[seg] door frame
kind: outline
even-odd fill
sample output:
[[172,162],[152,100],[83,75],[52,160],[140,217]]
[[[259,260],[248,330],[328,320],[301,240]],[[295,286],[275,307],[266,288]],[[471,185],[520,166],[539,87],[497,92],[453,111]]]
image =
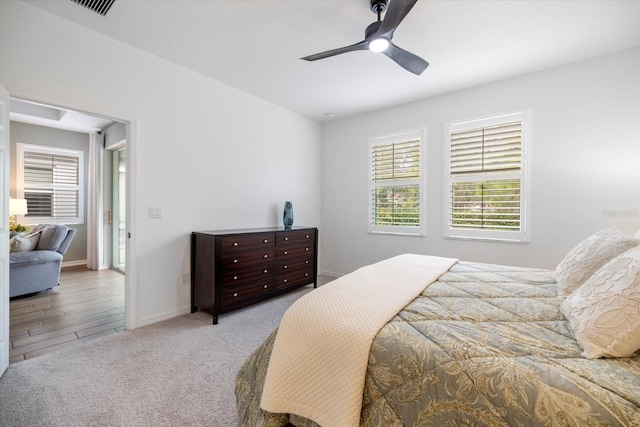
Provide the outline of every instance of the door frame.
[[[125,159],[125,166],[127,170],[126,191],[125,199],[126,203],[126,230],[127,236],[125,254],[125,264],[127,268],[125,275],[125,330],[135,329],[138,323],[137,302],[138,285],[136,280],[137,274],[137,257],[135,233],[137,223],[135,219],[136,174],[137,148],[136,140],[137,120],[135,116],[127,112],[113,111],[100,106],[91,105],[78,100],[63,99],[50,95],[8,86],[4,86],[11,97],[19,98],[31,102],[39,103],[99,116],[110,118],[122,122],[126,125],[127,155]],[[5,175],[6,183],[10,179],[9,170],[6,170]],[[9,193],[5,196],[8,200]],[[8,291],[7,293],[7,305],[8,303]]]
[[[117,144],[115,148],[110,147],[104,149],[111,154],[111,160],[112,164],[111,171],[111,205],[110,209],[112,213],[111,218],[111,228],[110,232],[111,246],[111,260],[110,267],[119,272],[126,274],[126,148],[126,144]],[[115,184],[120,182],[119,170],[120,160],[116,164],[116,156],[123,152],[125,153],[124,163],[125,169],[125,186],[124,193],[125,199],[123,202],[125,206],[125,259],[122,264],[119,262],[120,258],[117,254],[119,253],[120,242],[119,233],[120,229],[119,227],[120,217],[119,213],[120,209],[120,201],[116,202],[116,196],[120,200],[120,189]],[[125,266],[123,270],[122,265]],[[116,168],[118,165],[118,171]]]
[[9,364],[9,349],[10,345],[9,328],[9,312],[10,308],[9,299],[10,292],[9,275],[9,262],[10,257],[9,242],[9,181],[10,177],[9,168],[10,156],[9,95],[7,90],[0,84],[0,160],[2,163],[2,176],[0,176],[0,222],[0,241],[2,245],[0,249],[0,341],[0,377],[5,372]]

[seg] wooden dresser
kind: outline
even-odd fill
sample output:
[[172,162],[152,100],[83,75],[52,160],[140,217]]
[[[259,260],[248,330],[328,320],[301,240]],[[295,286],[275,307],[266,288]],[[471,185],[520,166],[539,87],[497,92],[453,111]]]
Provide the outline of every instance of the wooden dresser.
[[266,228],[191,232],[191,313],[195,312],[199,309],[212,314],[214,324],[218,324],[218,315],[276,296],[293,289],[310,284],[317,288],[317,228],[296,226],[291,229],[280,227]]

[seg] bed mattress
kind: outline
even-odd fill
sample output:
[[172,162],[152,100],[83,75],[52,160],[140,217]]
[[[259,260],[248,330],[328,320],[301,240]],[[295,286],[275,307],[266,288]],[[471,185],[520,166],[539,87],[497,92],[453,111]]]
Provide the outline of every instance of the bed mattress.
[[[378,332],[371,347],[364,387],[360,425],[365,426],[595,426],[640,426],[640,356],[611,359],[585,359],[560,308],[563,299],[557,297],[554,271],[464,262],[458,262],[403,309]],[[292,414],[272,414],[259,409],[260,399],[276,331],[243,364],[236,378],[236,395],[241,426],[283,426],[289,423],[299,427],[316,426],[314,422]]]

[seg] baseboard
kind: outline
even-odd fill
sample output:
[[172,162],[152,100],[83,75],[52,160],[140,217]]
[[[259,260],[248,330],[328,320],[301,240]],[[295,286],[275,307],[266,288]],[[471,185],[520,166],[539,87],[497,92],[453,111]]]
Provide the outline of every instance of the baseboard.
[[171,310],[157,315],[142,319],[139,319],[136,325],[136,328],[147,326],[156,323],[166,320],[181,316],[185,314],[189,314],[191,311],[191,306],[175,310]]
[[67,267],[85,265],[86,267],[87,263],[87,261],[86,259],[84,260],[65,261],[67,262],[63,261],[61,265],[63,267]]
[[336,279],[344,275],[340,273],[331,272],[327,271],[322,271],[317,274],[331,277],[334,279]]

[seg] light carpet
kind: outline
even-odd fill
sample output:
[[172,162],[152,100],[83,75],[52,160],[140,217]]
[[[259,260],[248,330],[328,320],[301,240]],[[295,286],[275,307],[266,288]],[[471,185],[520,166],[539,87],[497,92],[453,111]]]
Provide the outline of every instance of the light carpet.
[[287,308],[297,299],[313,289],[310,285],[276,298],[220,316],[218,325],[213,325],[211,316],[202,312],[182,316],[145,327],[102,338],[11,365],[0,379],[0,425],[5,426],[202,426],[225,427],[238,425],[234,388],[235,375],[243,361],[256,349],[277,326]]

